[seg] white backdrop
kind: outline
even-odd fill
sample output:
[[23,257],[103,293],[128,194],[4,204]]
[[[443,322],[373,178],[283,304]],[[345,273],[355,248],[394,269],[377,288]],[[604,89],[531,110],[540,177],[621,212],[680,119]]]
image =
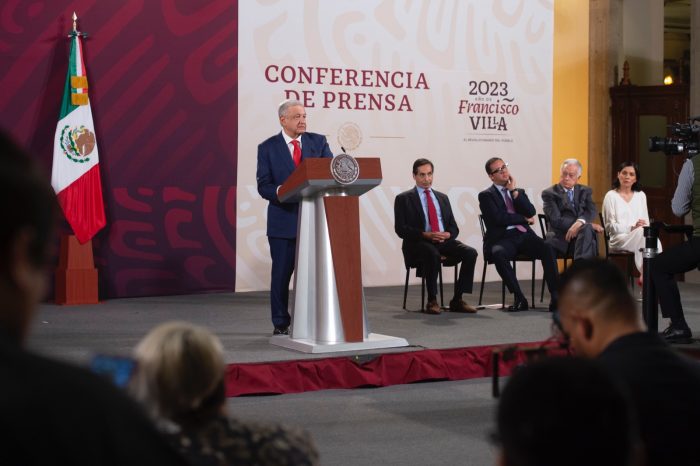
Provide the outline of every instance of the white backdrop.
[[[382,158],[383,184],[361,197],[361,225],[363,285],[371,286],[403,284],[405,271],[398,238],[393,230],[393,204],[395,195],[413,186],[411,167],[417,157],[427,157],[435,163],[434,188],[449,195],[460,230],[459,239],[480,251],[476,279],[480,280],[482,241],[478,221],[478,193],[491,184],[483,168],[486,159],[497,155],[508,162],[519,187],[525,188],[541,213],[540,191],[551,184],[553,1],[496,0],[350,1],[239,1],[239,56],[237,246],[236,291],[269,289],[270,261],[266,235],[266,202],[257,193],[255,178],[257,145],[280,130],[276,107],[287,97],[298,97],[307,103],[307,130],[327,135],[332,152],[341,153],[341,144],[353,157],[376,156]],[[491,266],[486,280],[499,278]]]

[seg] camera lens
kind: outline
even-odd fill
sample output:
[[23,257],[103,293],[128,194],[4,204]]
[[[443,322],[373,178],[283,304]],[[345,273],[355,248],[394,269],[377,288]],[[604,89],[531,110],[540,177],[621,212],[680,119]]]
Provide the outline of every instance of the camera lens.
[[651,136],[648,141],[648,148],[649,152],[653,152],[664,151],[666,147],[666,139],[661,137],[655,136]]
[[648,139],[648,148],[649,152],[658,152],[660,151],[669,156],[686,153],[687,157],[692,157],[700,151],[700,140],[698,136],[700,133],[700,125],[697,125],[693,122],[700,121],[700,116],[689,119],[690,123],[674,123],[668,126],[670,132],[674,136],[665,138],[657,136],[653,136]]

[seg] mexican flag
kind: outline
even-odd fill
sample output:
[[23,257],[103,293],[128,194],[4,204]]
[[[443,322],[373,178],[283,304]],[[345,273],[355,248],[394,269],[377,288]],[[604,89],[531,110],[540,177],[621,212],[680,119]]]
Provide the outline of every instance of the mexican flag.
[[98,149],[88,93],[88,86],[83,57],[80,34],[73,32],[71,40],[68,70],[58,124],[55,132],[52,177],[52,185],[56,193],[60,205],[79,242],[84,243],[88,241],[106,224],[99,166]]

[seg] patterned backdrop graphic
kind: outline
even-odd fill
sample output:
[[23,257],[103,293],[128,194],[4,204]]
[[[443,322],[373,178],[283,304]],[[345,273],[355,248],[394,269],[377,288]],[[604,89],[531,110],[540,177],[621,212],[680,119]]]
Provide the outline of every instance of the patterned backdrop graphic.
[[[491,184],[483,165],[493,155],[509,161],[512,175],[537,206],[540,191],[551,184],[553,1],[483,0],[365,0],[358,2],[277,0],[239,2],[239,149],[237,207],[237,291],[267,289],[271,267],[265,231],[267,203],[256,193],[254,155],[260,142],[281,130],[275,109],[287,96],[303,99],[308,115],[307,130],[326,135],[333,154],[346,151],[356,157],[381,157],[383,183],[360,198],[363,283],[368,286],[402,285],[405,275],[400,238],[395,234],[393,206],[396,195],[414,185],[410,167],[417,157],[427,157],[435,163],[434,188],[449,195],[462,242],[482,251],[477,194]],[[488,267],[487,280],[499,280],[494,267]],[[477,271],[483,266],[481,253]]]
[[234,289],[235,257],[237,150],[237,2],[231,0],[193,1],[184,0],[62,1],[36,1],[8,0],[0,3],[0,129],[10,133],[50,170],[53,138],[66,74],[72,11],[79,15],[79,29],[90,34],[83,44],[100,157],[108,225],[93,240],[102,298],[170,294]]

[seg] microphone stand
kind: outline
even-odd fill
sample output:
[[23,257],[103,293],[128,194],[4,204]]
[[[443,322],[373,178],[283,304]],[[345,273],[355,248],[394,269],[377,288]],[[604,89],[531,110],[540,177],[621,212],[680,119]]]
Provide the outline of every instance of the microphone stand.
[[654,260],[658,253],[658,233],[661,222],[654,222],[649,226],[644,227],[645,246],[642,250],[643,256],[643,266],[642,303],[643,317],[649,333],[658,334],[658,305],[656,292],[651,273],[653,269]]

